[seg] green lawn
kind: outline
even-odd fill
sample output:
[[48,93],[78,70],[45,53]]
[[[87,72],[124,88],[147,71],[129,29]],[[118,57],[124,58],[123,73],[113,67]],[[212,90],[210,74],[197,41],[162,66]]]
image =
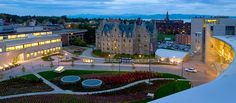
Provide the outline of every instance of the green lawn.
[[49,71],[37,73],[46,79],[48,80],[52,80],[53,78],[58,77],[69,75],[81,75],[90,74],[105,73],[119,73],[115,71],[99,71],[85,70],[67,70],[61,73],[57,73],[53,71]]
[[109,53],[102,52],[101,50],[93,50],[93,52],[92,52],[94,56],[100,57],[107,58],[109,57]]
[[134,102],[132,103],[146,103],[151,101],[157,99],[173,94],[184,90],[188,89],[192,87],[191,82],[187,81],[174,81],[169,83],[165,85],[164,85],[161,87],[154,93],[155,95],[154,99],[145,99],[140,101]]
[[187,89],[191,88],[192,84],[191,86],[191,82],[187,81],[175,81],[170,83],[166,85],[165,85],[155,92],[155,98],[158,98],[156,99],[160,98],[173,94]]
[[22,77],[17,77],[17,79],[20,78],[20,79],[29,80],[36,80],[36,81],[40,79],[38,78],[34,75],[32,74],[28,74],[30,75],[20,76]]
[[[45,79],[50,80],[54,79],[56,77],[60,77],[68,75],[80,75],[91,74],[106,73],[114,73],[112,74],[116,73],[120,73],[117,71],[102,71],[86,70],[67,70],[61,73],[57,73],[53,71],[48,71],[37,73],[40,75],[45,78]],[[186,79],[182,77],[177,75],[166,73],[159,73],[161,79],[162,78],[171,78],[182,79]]]

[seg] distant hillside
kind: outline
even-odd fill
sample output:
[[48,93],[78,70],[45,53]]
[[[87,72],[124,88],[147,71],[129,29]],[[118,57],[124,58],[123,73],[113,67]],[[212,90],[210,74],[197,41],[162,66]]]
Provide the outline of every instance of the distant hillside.
[[[88,14],[79,14],[77,15],[68,15],[69,18],[79,18],[77,17],[84,18],[116,18],[131,19],[135,19],[139,17],[143,19],[164,19],[166,15],[164,14],[147,15],[129,14],[115,15],[104,15]],[[194,17],[201,17],[199,16],[206,17],[211,17],[211,15],[205,15],[189,14],[171,14],[168,16],[172,19],[190,19]],[[235,15],[234,18],[236,17]]]

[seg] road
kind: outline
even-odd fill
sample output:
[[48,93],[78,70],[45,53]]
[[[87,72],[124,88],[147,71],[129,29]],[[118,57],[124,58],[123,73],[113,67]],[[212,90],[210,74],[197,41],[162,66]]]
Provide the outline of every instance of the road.
[[[135,64],[134,67],[130,64],[113,64],[103,63],[103,58],[96,58],[95,62],[93,65],[89,63],[83,63],[82,60],[75,61],[73,67],[71,66],[71,62],[58,62],[58,58],[57,57],[53,57],[54,60],[53,63],[55,67],[53,68],[50,67],[50,62],[42,61],[41,58],[35,58],[34,60],[26,61],[20,66],[7,71],[5,71],[1,74],[4,74],[4,78],[0,80],[4,80],[9,78],[9,76],[18,76],[32,73],[30,71],[40,72],[41,71],[52,70],[59,66],[63,65],[64,66],[68,69],[88,70],[97,70],[122,71],[148,71],[149,69],[149,65],[141,64]],[[196,57],[184,63],[184,67],[193,67],[197,68],[199,72],[197,73],[191,73],[183,72],[183,76],[189,80],[191,80],[193,84],[193,86],[197,86],[208,82],[214,79],[217,76],[212,71],[210,66],[202,63]],[[180,64],[176,66],[170,65],[150,65],[151,67],[151,71],[154,72],[169,73],[179,75],[181,75],[182,71],[182,65]],[[82,55],[82,57],[91,57],[91,53],[92,51],[91,49],[87,49]],[[23,72],[21,68],[24,66],[26,68],[26,72]],[[68,53],[68,57],[73,55]]]

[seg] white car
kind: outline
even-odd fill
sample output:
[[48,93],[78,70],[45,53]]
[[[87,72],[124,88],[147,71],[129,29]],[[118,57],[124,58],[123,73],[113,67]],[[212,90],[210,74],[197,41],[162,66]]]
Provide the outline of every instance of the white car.
[[186,73],[187,72],[196,73],[198,72],[197,69],[193,68],[185,68]]

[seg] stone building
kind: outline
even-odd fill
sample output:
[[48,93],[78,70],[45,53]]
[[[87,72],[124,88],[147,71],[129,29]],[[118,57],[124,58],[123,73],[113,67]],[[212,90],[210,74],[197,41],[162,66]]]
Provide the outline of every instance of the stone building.
[[102,51],[102,52],[106,52],[114,54],[145,54],[154,53],[154,52],[156,48],[157,34],[156,27],[155,23],[151,22],[143,21],[140,19],[132,21],[118,20],[111,19],[107,20],[104,20],[101,22],[99,27],[96,32],[96,48]]

